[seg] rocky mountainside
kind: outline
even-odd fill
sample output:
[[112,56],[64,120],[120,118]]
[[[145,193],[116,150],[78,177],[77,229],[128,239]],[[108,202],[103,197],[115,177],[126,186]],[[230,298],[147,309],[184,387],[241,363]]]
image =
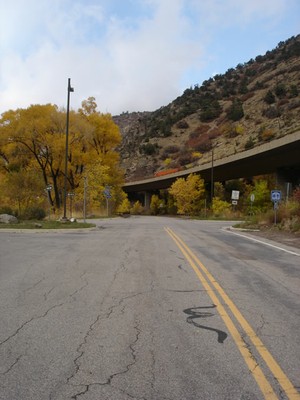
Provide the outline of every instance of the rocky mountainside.
[[122,164],[126,172],[126,180],[132,180],[170,173],[204,163],[210,159],[212,148],[216,159],[245,150],[296,131],[300,129],[300,35],[278,44],[275,49],[228,70],[225,74],[216,75],[199,85],[186,89],[183,94],[168,105],[153,112],[144,112],[124,113],[113,118],[122,133],[122,142],[120,149]]

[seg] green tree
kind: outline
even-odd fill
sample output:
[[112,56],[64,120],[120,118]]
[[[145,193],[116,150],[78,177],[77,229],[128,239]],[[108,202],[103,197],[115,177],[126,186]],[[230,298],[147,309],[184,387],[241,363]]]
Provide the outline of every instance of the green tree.
[[269,89],[264,98],[264,100],[267,104],[271,104],[275,103],[275,99],[276,100],[274,95],[272,91],[270,90]]
[[278,83],[275,88],[275,92],[276,96],[280,98],[284,98],[286,95],[287,91],[286,86],[282,83]]
[[228,110],[227,111],[227,115],[230,120],[237,121],[241,119],[244,116],[243,105],[240,99],[236,98],[235,98],[232,103],[232,104]]
[[254,188],[252,193],[255,195],[255,200],[253,204],[253,209],[251,210],[255,213],[262,212],[264,212],[269,209],[271,205],[270,196],[270,190],[268,187],[268,182],[265,180],[256,180],[254,184]]

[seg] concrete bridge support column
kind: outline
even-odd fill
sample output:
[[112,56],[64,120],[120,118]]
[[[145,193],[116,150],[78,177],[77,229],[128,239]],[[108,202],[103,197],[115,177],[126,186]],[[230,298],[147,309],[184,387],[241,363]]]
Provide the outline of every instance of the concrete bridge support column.
[[145,191],[144,194],[144,206],[146,211],[149,211],[150,209],[151,196],[151,192]]

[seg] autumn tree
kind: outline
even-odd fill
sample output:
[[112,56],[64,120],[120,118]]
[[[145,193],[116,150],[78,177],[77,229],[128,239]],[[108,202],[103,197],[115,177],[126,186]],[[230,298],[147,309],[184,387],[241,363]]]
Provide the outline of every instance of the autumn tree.
[[[84,175],[88,178],[89,184],[89,192],[91,195],[91,205],[102,202],[106,199],[103,194],[105,187],[110,187],[111,198],[110,200],[115,208],[123,201],[124,197],[122,189],[122,185],[124,180],[124,173],[120,166],[120,162],[119,153],[115,150],[121,141],[121,137],[118,126],[114,122],[110,114],[104,114],[97,112],[95,100],[92,96],[87,102],[82,102],[82,109],[79,110],[82,117],[88,125],[88,129],[85,130],[82,141],[83,148],[85,149],[85,170]],[[83,180],[81,179],[80,191],[83,192]]]
[[160,198],[158,195],[155,194],[151,196],[150,207],[151,213],[154,215],[156,215],[164,213],[166,207],[165,200]]
[[[30,184],[35,197],[41,192],[41,186],[45,187],[51,183],[53,189],[50,194],[49,200],[58,210],[61,206],[64,190],[64,178],[66,119],[65,110],[60,110],[54,105],[49,104],[45,105],[33,105],[25,109],[10,110],[2,114],[0,121],[0,166],[2,174],[8,181],[13,179],[7,176],[13,173],[21,174],[21,171],[39,176],[38,183]],[[93,198],[103,200],[103,188],[108,185],[111,187],[112,201],[116,204],[123,199],[122,195],[123,173],[119,165],[119,156],[116,149],[121,140],[120,134],[110,115],[97,112],[95,98],[90,98],[82,103],[82,110],[70,112],[69,137],[69,150],[67,156],[67,191],[76,191],[76,199],[83,200],[84,177],[88,177],[91,184],[90,190]],[[11,185],[7,190],[11,190],[10,197],[14,197],[13,192],[15,185]],[[25,188],[20,185],[19,190],[24,192]]]
[[256,180],[254,183],[254,187],[252,193],[254,194],[255,198],[252,210],[254,213],[263,212],[270,208],[271,204],[270,195],[270,190],[268,187],[268,183],[266,180],[260,179],[261,180]]
[[199,175],[191,174],[185,179],[183,178],[179,178],[174,182],[169,190],[169,192],[174,198],[177,209],[178,214],[191,215],[196,215],[200,212],[204,205],[205,189],[204,185],[204,181]]
[[[0,122],[0,130],[7,143],[2,148],[6,158],[5,167],[7,172],[36,169],[37,166],[45,187],[50,184],[53,186],[53,199],[50,193],[50,202],[60,209],[61,203],[64,171],[65,149],[65,116],[64,112],[58,110],[56,106],[48,104],[49,105],[33,105],[26,109],[20,109],[3,113]],[[80,137],[81,133],[74,125],[70,124],[69,143],[73,153],[80,149]],[[68,161],[71,161],[71,154],[68,154]]]

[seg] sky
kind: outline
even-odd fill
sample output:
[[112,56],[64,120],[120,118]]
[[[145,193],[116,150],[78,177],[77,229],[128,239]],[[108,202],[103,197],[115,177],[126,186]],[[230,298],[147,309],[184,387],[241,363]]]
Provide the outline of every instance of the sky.
[[300,0],[0,0],[0,114],[10,109],[26,108],[33,104],[55,104],[60,108],[66,108],[68,77],[75,92],[70,93],[70,108],[76,110],[81,106],[81,102],[91,96],[95,97],[100,112],[116,115],[126,112],[141,111],[153,111],[168,104],[182,94],[185,89],[198,85],[217,74],[225,73],[229,69],[274,49],[278,43],[300,33]]

